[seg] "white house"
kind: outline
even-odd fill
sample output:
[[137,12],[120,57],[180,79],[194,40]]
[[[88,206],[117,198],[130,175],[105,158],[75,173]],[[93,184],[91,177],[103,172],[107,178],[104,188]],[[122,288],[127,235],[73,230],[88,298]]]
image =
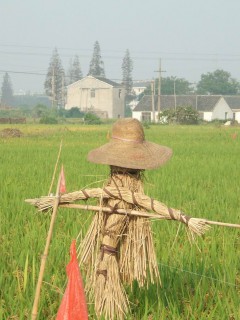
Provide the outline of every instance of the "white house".
[[224,96],[224,98],[232,110],[233,112],[233,120],[236,120],[239,124],[240,122],[240,96]]
[[67,86],[67,98],[65,106],[65,109],[70,109],[73,107],[78,107],[81,111],[88,112],[90,111],[93,112],[102,118],[117,118],[124,117],[125,91],[123,87],[119,84],[108,79],[100,77],[87,76],[82,79],[78,81]]
[[[189,106],[196,109],[199,113],[202,119],[206,121],[211,121],[215,119],[224,120],[233,119],[233,111],[226,100],[224,96],[212,96],[208,95],[204,96],[198,95],[162,95],[160,101],[160,111],[168,109],[172,109],[176,108],[180,106]],[[153,121],[155,115],[155,121],[159,120],[158,119],[158,96],[154,96],[154,112],[153,110],[152,99],[152,95],[145,95],[140,101],[133,111],[133,117],[141,121]],[[239,109],[240,111],[240,104]],[[240,112],[239,115],[240,118]]]
[[132,89],[132,93],[137,96],[144,92],[145,88],[146,89],[149,85],[150,87],[151,81],[139,81],[134,83],[133,84]]

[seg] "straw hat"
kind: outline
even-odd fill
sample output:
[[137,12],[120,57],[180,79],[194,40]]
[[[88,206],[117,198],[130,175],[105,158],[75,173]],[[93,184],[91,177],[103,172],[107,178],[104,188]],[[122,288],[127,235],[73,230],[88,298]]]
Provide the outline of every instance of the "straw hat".
[[145,141],[143,126],[138,120],[130,118],[126,118],[124,119],[120,119],[113,124],[112,131],[111,140],[102,146],[89,152],[88,157],[87,157],[89,161],[100,164],[105,164],[119,167],[135,169],[154,169],[164,164],[172,156],[172,151],[170,148],[156,144],[151,142]]

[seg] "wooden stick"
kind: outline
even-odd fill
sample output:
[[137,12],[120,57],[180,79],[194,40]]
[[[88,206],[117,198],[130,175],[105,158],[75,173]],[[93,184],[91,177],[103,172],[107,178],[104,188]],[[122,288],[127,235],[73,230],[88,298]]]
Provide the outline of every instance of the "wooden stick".
[[46,261],[48,254],[51,239],[53,231],[53,229],[57,213],[57,211],[59,203],[59,191],[61,179],[61,173],[59,176],[56,192],[56,196],[53,208],[50,225],[49,229],[45,246],[44,252],[41,258],[41,264],[38,279],[35,295],[34,302],[32,310],[32,315],[31,319],[34,320],[37,318],[38,310],[38,304],[40,296],[41,287],[43,279],[44,270],[45,270]]
[[[112,213],[112,209],[107,207],[96,206],[90,205],[70,204],[59,204],[59,207],[64,208],[69,208],[86,210],[91,211],[101,211],[109,213]],[[114,209],[114,212],[124,215],[126,215],[126,214],[140,217],[153,218],[162,219],[166,219],[166,217],[158,214],[153,214],[146,212],[134,210],[118,209]]]
[[[96,206],[90,205],[70,204],[60,204],[59,207],[64,208],[69,208],[86,210],[93,211],[104,211],[102,212],[112,213],[112,209],[107,207]],[[114,209],[114,212],[121,214],[125,214],[142,217],[160,219],[165,219],[166,221],[167,217],[166,216],[162,216],[158,214],[152,214],[147,212],[132,210],[118,209]],[[203,220],[206,224],[213,225],[224,226],[229,227],[240,228],[240,224],[223,223],[223,222],[212,221],[205,219],[199,218],[199,220]]]
[[56,162],[54,169],[54,170],[50,186],[48,194],[49,196],[52,190],[52,187],[54,182],[57,168],[61,153],[62,147],[62,140],[61,140],[59,148],[59,150]]
[[210,225],[216,225],[230,227],[236,228],[240,228],[240,224],[236,224],[226,223],[215,221],[206,220],[206,223]]

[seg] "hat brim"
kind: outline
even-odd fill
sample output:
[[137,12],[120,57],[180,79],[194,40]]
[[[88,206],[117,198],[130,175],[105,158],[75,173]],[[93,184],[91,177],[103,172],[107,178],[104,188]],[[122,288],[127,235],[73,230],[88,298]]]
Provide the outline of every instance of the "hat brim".
[[168,147],[159,145],[151,142],[145,141],[142,143],[119,143],[115,141],[112,141],[100,147],[89,152],[87,158],[91,162],[100,164],[104,164],[126,168],[137,169],[154,169],[164,164],[171,158],[172,154],[172,150]]

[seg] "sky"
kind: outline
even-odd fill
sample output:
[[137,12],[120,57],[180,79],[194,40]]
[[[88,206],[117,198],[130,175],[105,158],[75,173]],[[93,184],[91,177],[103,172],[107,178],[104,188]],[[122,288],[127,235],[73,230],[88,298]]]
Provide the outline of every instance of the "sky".
[[239,38],[240,22],[239,14],[240,10],[240,0],[234,0],[147,0],[93,0],[89,1],[75,0],[0,0],[0,19],[1,23],[0,44],[0,87],[5,71],[9,72],[14,92],[21,91],[35,93],[43,93],[46,74],[54,48],[57,48],[66,73],[71,59],[78,54],[83,75],[87,75],[95,41],[99,41],[106,77],[120,83],[122,78],[122,62],[127,48],[133,61],[133,68],[132,77],[134,81],[150,80],[158,76],[159,62],[161,58],[162,77],[172,76],[185,79],[192,83],[196,83],[201,79],[201,75],[220,69],[230,72],[232,77],[240,81],[240,42]]

